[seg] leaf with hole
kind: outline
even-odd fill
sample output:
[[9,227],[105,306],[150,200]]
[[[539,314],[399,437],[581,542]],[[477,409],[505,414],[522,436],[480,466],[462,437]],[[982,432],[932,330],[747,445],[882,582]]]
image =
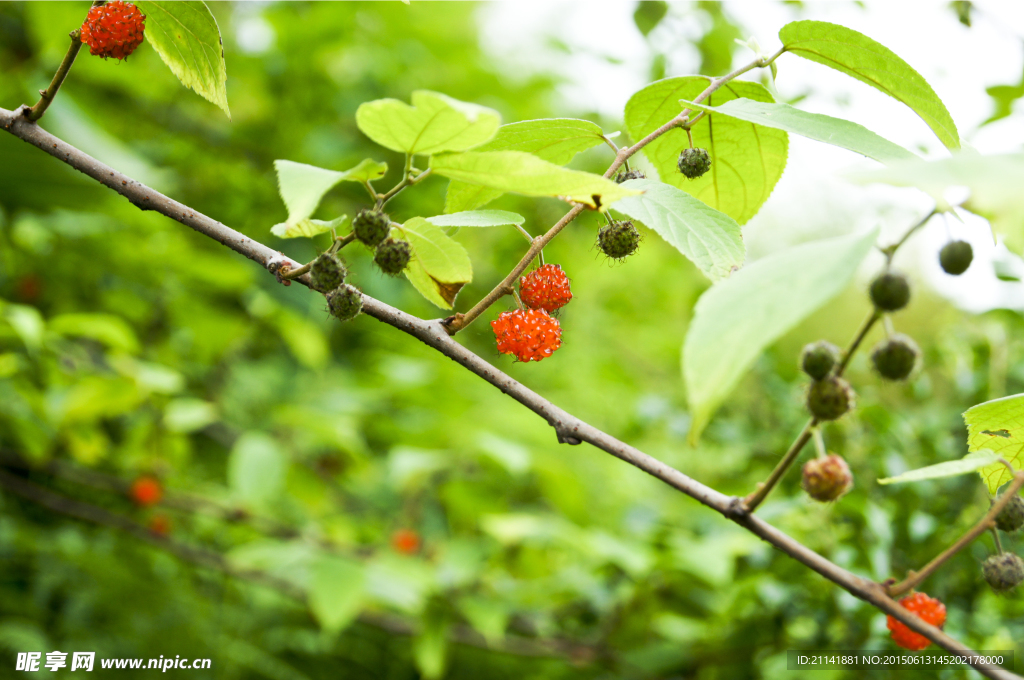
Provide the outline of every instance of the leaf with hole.
[[[489,151],[521,151],[558,165],[564,165],[570,162],[576,154],[604,142],[602,129],[591,121],[559,118],[521,121],[501,126],[494,138],[473,150],[478,152]],[[481,206],[501,196],[504,192],[483,186],[468,184],[454,180],[449,183],[444,212],[449,213],[471,210]]]
[[709,106],[680,99],[680,105],[716,115],[734,118],[763,126],[782,130],[853,151],[883,163],[918,158],[915,154],[883,138],[859,124],[825,115],[806,112],[786,104],[756,101],[741,97],[719,106]]
[[222,109],[227,116],[231,117],[226,94],[226,66],[222,41],[218,25],[206,2],[193,1],[140,0],[135,3],[146,16],[145,40],[149,42],[164,62],[182,83]]
[[749,264],[707,290],[698,301],[683,346],[683,375],[692,417],[690,440],[695,444],[711,417],[763,350],[841,292],[849,284],[861,262],[871,250],[877,237],[877,229],[866,233],[849,235],[807,243],[783,250]]
[[638,193],[601,176],[586,172],[568,169],[541,159],[529,153],[517,151],[494,151],[490,152],[470,152],[432,156],[430,163],[434,173],[465,182],[498,190],[533,196],[563,197],[567,200],[583,203],[593,208],[601,208],[621,198]]
[[[968,430],[968,448],[971,452],[987,450],[1004,459],[1016,470],[1024,469],[1024,393],[985,402],[972,407],[963,414]],[[1011,480],[1012,476],[1009,470],[1001,463],[997,462],[978,470],[990,493],[995,494],[999,487]]]
[[[711,120],[698,121],[692,128],[693,146],[708,149],[712,162],[710,170],[700,178],[689,180],[679,172],[677,164],[680,151],[689,146],[686,133],[681,127],[670,130],[644,147],[642,152],[656,168],[662,180],[694,196],[715,209],[728,215],[741,225],[754,216],[768,197],[784,171],[788,152],[787,132],[728,117],[717,117]],[[681,113],[680,99],[693,101],[710,85],[710,80],[702,75],[670,78],[656,82],[635,93],[626,104],[625,119],[627,130],[634,141],[642,139]],[[774,100],[764,87],[756,83],[733,81],[724,85],[705,100],[708,105],[716,106],[738,98],[770,103]]]
[[745,252],[739,226],[731,217],[714,209],[679,189],[664,183],[647,179],[625,181],[624,187],[641,190],[642,194],[621,199],[614,205],[614,209],[638,220],[656,232],[700,268],[702,272],[714,281],[724,278],[743,264]]
[[493,109],[457,100],[437,92],[418,90],[411,94],[412,106],[394,98],[377,100],[361,104],[356,112],[356,123],[360,130],[376,143],[391,150],[411,154],[432,154],[449,151],[460,151],[480,145],[493,137],[500,124],[500,115]]
[[924,78],[908,64],[885,46],[858,32],[840,25],[818,21],[805,20],[789,23],[780,30],[779,37],[788,52],[839,71],[870,85],[908,106],[924,120],[943,144],[950,149],[960,149],[960,142],[956,126],[944,104]]

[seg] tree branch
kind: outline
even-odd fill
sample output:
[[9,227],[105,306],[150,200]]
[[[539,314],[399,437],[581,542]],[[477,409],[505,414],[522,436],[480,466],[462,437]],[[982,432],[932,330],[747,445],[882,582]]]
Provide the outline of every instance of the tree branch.
[[[452,338],[441,320],[423,320],[405,313],[369,296],[363,295],[363,312],[416,338],[469,370],[545,419],[555,430],[560,442],[571,444],[586,442],[640,469],[720,513],[864,601],[868,602],[949,651],[966,655],[976,654],[972,650],[904,609],[886,594],[883,586],[857,576],[833,563],[761,519],[743,511],[741,498],[726,496],[564,411],[460,345]],[[139,207],[157,211],[229,247],[275,273],[284,265],[297,268],[298,263],[258,242],[118,172],[43,130],[19,113],[0,108],[0,128],[37,147],[114,190]],[[1007,670],[974,665],[980,673],[995,680],[1023,679]],[[308,286],[308,275],[296,280]]]

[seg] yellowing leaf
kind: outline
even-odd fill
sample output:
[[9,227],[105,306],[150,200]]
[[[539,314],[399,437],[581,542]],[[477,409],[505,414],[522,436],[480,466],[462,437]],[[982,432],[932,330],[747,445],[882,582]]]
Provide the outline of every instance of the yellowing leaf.
[[444,309],[452,308],[455,298],[463,286],[472,280],[472,264],[464,247],[450,237],[440,228],[420,217],[415,217],[400,225],[396,225],[395,229],[402,233],[412,248],[413,256],[404,274],[418,291],[431,302]]

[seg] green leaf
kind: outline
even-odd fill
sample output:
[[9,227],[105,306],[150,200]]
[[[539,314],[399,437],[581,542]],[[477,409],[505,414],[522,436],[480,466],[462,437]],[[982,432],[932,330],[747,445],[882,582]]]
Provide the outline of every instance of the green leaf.
[[[560,165],[567,164],[580,152],[604,142],[602,129],[591,121],[572,119],[539,119],[517,122],[501,126],[494,138],[473,150],[478,152],[511,150],[530,153],[544,160]],[[481,206],[501,196],[503,191],[452,180],[449,185],[445,207],[446,213],[470,210]]]
[[323,629],[332,635],[342,630],[356,618],[362,606],[366,580],[363,566],[357,562],[331,555],[325,555],[320,557],[311,565],[311,579],[308,595],[308,605]]
[[356,113],[356,123],[360,130],[376,143],[391,150],[411,154],[432,154],[447,151],[460,151],[477,146],[492,138],[500,125],[500,115],[493,109],[459,101],[442,94],[425,90],[412,92],[412,106],[395,99],[383,99],[361,104]]
[[443,155],[430,157],[430,166],[435,173],[454,179],[506,192],[512,192],[532,196],[556,196],[583,203],[593,208],[603,207],[621,198],[638,193],[600,176],[585,172],[567,169],[544,160],[528,153],[516,151],[493,151]]
[[675,187],[653,180],[640,179],[626,181],[622,186],[643,191],[640,195],[624,198],[615,204],[614,209],[646,224],[697,265],[708,277],[715,281],[727,277],[733,269],[742,266],[745,252],[739,225],[729,216],[715,210]]
[[969,198],[963,203],[963,207],[988,219],[996,230],[1008,236],[1013,246],[1024,246],[1024,193],[1019,189],[1024,183],[1024,153],[987,156],[964,152],[952,157],[933,161],[918,160],[902,162],[880,170],[848,173],[849,178],[862,183],[880,182],[897,186],[916,187],[928,193],[940,207],[948,205],[944,197],[946,190],[951,187],[966,186],[970,191]]
[[288,212],[287,222],[272,226],[271,233],[282,238],[311,237],[341,226],[345,220],[345,215],[328,222],[309,219],[316,210],[325,194],[342,181],[368,182],[383,177],[387,171],[387,164],[366,159],[347,171],[333,171],[306,164],[277,159],[274,164],[278,177],[279,192]]
[[683,374],[692,416],[690,440],[695,443],[714,412],[764,349],[842,291],[852,279],[860,263],[871,249],[877,236],[877,229],[865,234],[855,234],[803,244],[771,255],[748,265],[706,291],[698,301],[683,347]]
[[283,491],[287,464],[284,456],[273,439],[261,433],[249,432],[242,435],[236,442],[231,451],[228,462],[228,481],[233,491],[242,499],[250,503],[261,504],[273,500]]
[[396,227],[411,245],[414,254],[404,273],[414,287],[430,301],[443,309],[451,309],[458,293],[464,285],[472,280],[472,264],[464,247],[450,237],[440,228],[420,217],[415,217]]
[[634,22],[640,32],[646,37],[658,25],[668,12],[668,3],[663,0],[641,0],[638,4],[633,16]]
[[456,227],[490,227],[510,225],[520,226],[524,224],[525,218],[513,212],[498,210],[481,210],[477,211],[468,211],[425,218],[427,221],[435,226],[447,228]]
[[742,98],[733,100],[719,106],[709,106],[684,100],[679,101],[682,106],[725,116],[776,129],[782,130],[853,151],[883,163],[918,158],[915,154],[881,137],[859,124],[825,115],[806,112],[785,104],[762,102]]
[[422,629],[413,642],[413,655],[416,666],[425,680],[435,680],[443,676],[447,659],[447,632],[448,626],[445,620],[439,616],[428,616],[424,622]]
[[509,621],[510,615],[507,607],[492,597],[464,596],[458,603],[459,609],[471,626],[484,637],[488,644],[495,645],[503,638]]
[[981,449],[975,452],[967,454],[963,459],[945,462],[909,471],[894,477],[878,479],[877,483],[883,485],[898,483],[913,482],[955,476],[978,470],[997,462],[998,456],[989,449]]
[[226,85],[226,67],[222,40],[217,22],[205,2],[191,1],[139,0],[136,4],[146,16],[145,38],[153,47],[167,66],[182,83],[222,109],[230,120],[231,116],[227,100]]
[[209,402],[192,398],[183,398],[170,401],[165,408],[163,420],[164,427],[171,432],[187,433],[195,431],[207,426],[219,419],[216,406]]
[[[679,128],[671,130],[646,146],[642,151],[657,170],[662,181],[681,189],[736,220],[740,225],[744,224],[760,209],[784,171],[788,152],[788,136],[785,131],[752,124],[735,118],[722,117],[696,124],[692,130],[694,146],[708,149],[712,161],[711,170],[701,178],[689,180],[677,170],[679,152],[689,145],[685,131]],[[671,77],[654,83],[633,94],[625,107],[625,120],[628,132],[634,140],[642,139],[680,113],[683,108],[679,103],[680,99],[695,100],[711,82],[704,76]],[[773,102],[771,94],[757,83],[732,81],[710,95],[705,102],[712,107],[740,97],[765,102]]]
[[[968,450],[972,452],[984,450],[988,450],[1005,459],[1017,471],[1024,467],[1024,394],[1017,394],[975,405],[966,411],[963,416],[968,429]],[[999,462],[978,470],[991,495],[995,494],[999,487],[1011,480],[1012,476],[1009,470]]]
[[842,72],[872,86],[908,106],[924,120],[944,145],[951,149],[960,149],[960,142],[956,126],[945,106],[925,79],[892,51],[857,31],[831,23],[807,20],[793,22],[780,29],[779,37],[788,52]]
[[139,342],[131,326],[120,317],[113,315],[105,314],[71,313],[56,316],[50,319],[48,325],[50,330],[62,335],[84,337],[97,341],[111,348],[120,350],[133,354],[137,353],[140,347]]

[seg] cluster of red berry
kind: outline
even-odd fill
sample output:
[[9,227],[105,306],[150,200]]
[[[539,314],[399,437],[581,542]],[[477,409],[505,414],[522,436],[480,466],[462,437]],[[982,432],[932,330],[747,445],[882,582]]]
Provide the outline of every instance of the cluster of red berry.
[[90,53],[104,58],[113,57],[119,60],[128,57],[143,41],[146,16],[139,11],[133,3],[114,0],[91,8],[81,28],[80,41],[90,47]]
[[539,361],[548,357],[561,346],[561,331],[559,321],[549,314],[567,304],[572,298],[569,281],[559,264],[547,264],[520,278],[520,298],[526,308],[503,313],[491,324],[497,339],[498,352],[514,355],[520,362]]

